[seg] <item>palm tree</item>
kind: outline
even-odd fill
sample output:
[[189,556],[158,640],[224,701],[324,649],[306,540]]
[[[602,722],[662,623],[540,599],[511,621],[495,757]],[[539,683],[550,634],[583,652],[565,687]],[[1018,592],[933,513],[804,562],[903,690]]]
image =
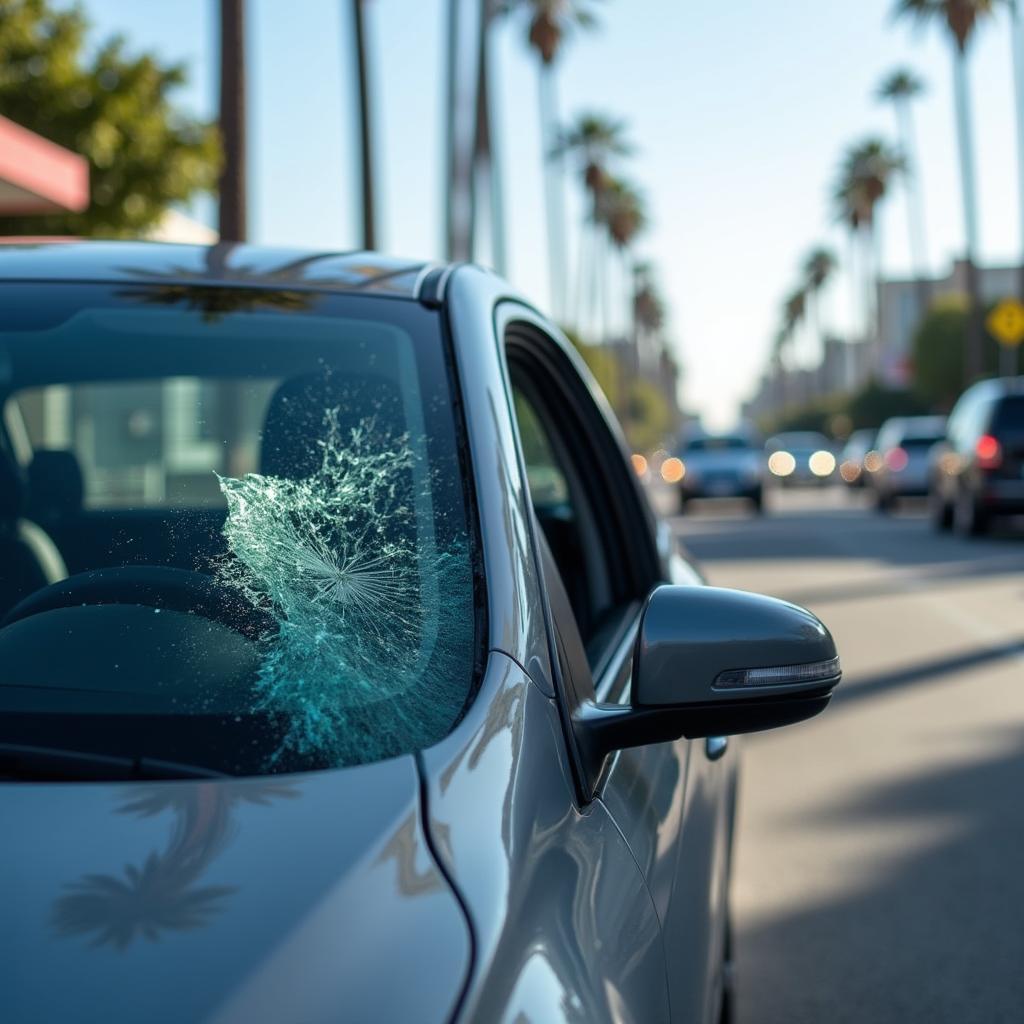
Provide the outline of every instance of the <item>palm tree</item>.
[[967,285],[971,307],[966,358],[968,379],[972,380],[980,374],[982,367],[982,306],[976,263],[978,248],[978,218],[971,117],[967,77],[967,53],[969,44],[979,23],[994,16],[1000,7],[1012,7],[1012,0],[898,0],[895,10],[895,16],[922,22],[937,22],[945,25],[953,42],[954,89],[959,150],[960,154],[962,197],[965,227]]
[[504,275],[506,271],[506,245],[504,223],[503,191],[500,165],[495,152],[490,82],[491,76],[490,30],[494,18],[498,11],[497,0],[479,0],[479,11],[477,45],[477,78],[475,90],[475,103],[469,217],[470,257],[476,257],[478,211],[481,205],[478,193],[485,181],[489,203],[489,222],[492,256],[491,263],[498,273]]
[[219,234],[223,241],[245,241],[247,236],[246,175],[246,120],[244,0],[220,0],[220,105],[219,120],[223,151],[223,164],[219,184]]
[[528,42],[539,58],[538,97],[542,152],[544,165],[546,229],[552,309],[556,318],[564,318],[567,312],[565,306],[567,254],[562,161],[557,148],[558,102],[555,66],[567,36],[577,28],[593,28],[597,22],[591,8],[594,0],[517,0],[530,14]]
[[[783,343],[792,353],[795,346],[796,335],[806,317],[808,302],[808,295],[804,286],[797,286],[786,297],[783,302],[782,319],[782,334],[784,339]],[[796,400],[801,401],[810,396],[796,394]]]
[[[590,199],[591,246],[594,269],[598,267],[598,249],[601,243],[600,226],[602,222],[601,202],[610,179],[609,166],[615,157],[627,155],[633,149],[625,138],[625,123],[600,114],[585,113],[578,116],[574,124],[562,132],[555,152],[561,155],[572,155],[578,161],[585,190]],[[578,297],[581,307],[583,303],[586,246],[584,237],[580,244]]]
[[911,101],[924,91],[924,82],[909,69],[899,68],[892,71],[880,84],[876,94],[880,100],[892,103],[895,111],[900,145],[905,160],[904,177],[907,205],[909,240],[918,294],[918,317],[923,316],[929,300],[926,233],[922,191],[920,181],[920,164],[917,160]]
[[471,211],[473,187],[473,143],[467,144],[468,135],[465,129],[464,89],[462,79],[463,52],[460,14],[464,5],[463,0],[447,0],[446,85],[445,122],[444,241],[444,254],[447,260],[461,261],[469,259],[471,246]]
[[817,247],[810,252],[805,259],[803,267],[804,289],[813,314],[815,333],[818,339],[822,352],[824,351],[824,340],[822,328],[821,301],[823,291],[838,266],[834,253],[823,247]]
[[[625,277],[632,277],[627,266],[629,258],[628,253],[636,237],[647,225],[647,216],[643,198],[636,188],[623,180],[609,177],[605,182],[601,191],[598,207],[599,224],[607,231],[608,238],[620,256]],[[629,414],[628,396],[630,392],[630,382],[636,379],[639,373],[639,345],[635,321],[630,334],[629,352],[624,354],[619,370],[623,379],[619,394],[626,397],[623,408],[619,411],[621,420],[625,424]],[[602,280],[600,289],[602,297],[603,323],[602,335],[606,336],[608,332],[607,299],[609,292],[606,281]]]
[[834,191],[837,219],[849,229],[854,238],[859,236],[863,245],[864,305],[864,320],[867,334],[877,342],[878,324],[873,296],[878,292],[876,276],[878,268],[876,208],[887,193],[893,176],[901,172],[904,166],[902,156],[879,139],[868,139],[850,148],[845,155]]
[[362,227],[362,247],[370,251],[377,246],[374,187],[375,182],[373,137],[371,121],[371,103],[369,79],[367,41],[364,14],[365,0],[351,0],[353,21],[353,47],[355,51],[357,79],[357,99],[360,145],[360,172]]

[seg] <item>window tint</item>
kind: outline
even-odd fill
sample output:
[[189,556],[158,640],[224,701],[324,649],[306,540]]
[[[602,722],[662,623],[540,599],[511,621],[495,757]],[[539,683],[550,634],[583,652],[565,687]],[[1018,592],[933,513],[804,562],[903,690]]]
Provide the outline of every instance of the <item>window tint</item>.
[[115,295],[86,285],[63,289],[21,285],[0,290],[0,368],[0,550],[0,742],[171,762],[229,773],[259,773],[343,765],[392,756],[437,741],[458,718],[471,687],[474,646],[473,576],[462,477],[442,343],[435,316],[413,304],[246,290],[120,288]]

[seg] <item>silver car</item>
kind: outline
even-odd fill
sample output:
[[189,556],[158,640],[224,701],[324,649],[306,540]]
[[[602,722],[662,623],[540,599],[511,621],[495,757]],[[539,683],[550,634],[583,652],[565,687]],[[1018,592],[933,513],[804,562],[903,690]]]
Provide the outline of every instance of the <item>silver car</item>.
[[7,1024],[38,1022],[511,1022],[719,1022],[730,1012],[728,893],[736,782],[735,734],[796,722],[823,710],[841,673],[832,637],[811,613],[769,598],[707,587],[650,514],[606,405],[577,355],[553,326],[489,272],[352,256],[244,248],[73,243],[0,249],[0,566],[0,820],[4,821],[4,949],[0,1018]]
[[748,500],[756,513],[763,511],[764,457],[761,447],[744,434],[718,435],[701,435],[688,438],[680,450],[681,478],[679,482],[679,510],[685,512],[692,499],[736,498]]
[[927,496],[932,450],[945,437],[946,419],[941,416],[892,417],[880,426],[876,446],[881,459],[878,465],[868,478],[878,511],[884,513],[891,511],[900,499]]

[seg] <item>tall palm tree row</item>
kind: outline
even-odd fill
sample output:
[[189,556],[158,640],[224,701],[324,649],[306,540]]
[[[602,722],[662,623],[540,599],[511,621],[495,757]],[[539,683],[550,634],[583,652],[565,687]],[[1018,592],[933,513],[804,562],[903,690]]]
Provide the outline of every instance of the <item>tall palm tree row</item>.
[[967,58],[970,44],[979,25],[995,16],[1001,8],[1010,9],[1013,5],[1012,0],[898,0],[894,12],[897,17],[924,23],[937,23],[945,28],[953,45],[953,78],[965,232],[965,257],[971,313],[969,319],[966,370],[968,379],[973,379],[982,373],[982,306],[976,260],[979,240],[972,122],[967,73]]
[[811,250],[806,256],[802,267],[803,285],[808,305],[812,311],[813,324],[819,351],[823,353],[825,340],[822,308],[824,291],[837,268],[837,261],[830,249],[819,246]]
[[878,254],[877,207],[889,191],[893,179],[905,167],[902,155],[880,139],[870,138],[848,149],[843,159],[833,193],[837,221],[845,226],[861,244],[861,266],[863,277],[864,329],[868,339],[877,346],[878,340],[877,299],[878,289]]
[[906,68],[897,68],[888,74],[879,85],[876,95],[879,100],[892,104],[896,115],[899,143],[905,164],[903,177],[907,208],[909,242],[918,296],[918,320],[925,314],[929,298],[927,247],[920,164],[917,155],[911,102],[924,91],[924,83],[914,72]]
[[567,37],[576,29],[589,29],[596,26],[597,20],[593,10],[596,0],[512,0],[512,6],[526,7],[529,17],[528,43],[538,57],[538,107],[544,179],[545,221],[552,313],[558,320],[566,317],[567,268],[566,219],[564,189],[564,166],[558,143],[559,105],[558,101],[556,67]]
[[[574,158],[580,173],[589,208],[589,214],[583,226],[578,250],[577,293],[577,309],[578,323],[585,323],[588,301],[592,309],[601,301],[600,287],[601,261],[605,247],[606,203],[613,177],[610,169],[615,159],[628,155],[633,149],[626,137],[625,122],[600,114],[586,111],[561,132],[556,152],[560,155]],[[587,281],[588,275],[590,279],[589,294]]]

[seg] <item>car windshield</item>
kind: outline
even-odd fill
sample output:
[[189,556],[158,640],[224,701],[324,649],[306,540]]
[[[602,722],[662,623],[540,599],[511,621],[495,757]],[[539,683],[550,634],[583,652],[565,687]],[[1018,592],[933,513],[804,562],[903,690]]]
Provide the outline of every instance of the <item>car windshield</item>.
[[901,447],[909,451],[924,451],[929,449],[944,438],[942,434],[930,435],[908,436],[901,442]]
[[187,771],[250,774],[341,766],[389,757],[433,743],[448,732],[466,704],[473,676],[475,612],[471,546],[446,361],[435,316],[414,302],[158,283],[139,287],[17,285],[0,288],[0,403],[0,489],[2,493],[0,615],[0,747],[121,760],[151,774]]
[[767,447],[772,450],[815,450],[826,449],[830,446],[828,440],[821,434],[813,432],[797,432],[777,435],[767,442]]
[[694,438],[687,442],[685,450],[689,452],[736,450],[745,450],[751,448],[751,443],[742,437],[730,436],[723,436],[719,437],[710,437]]

